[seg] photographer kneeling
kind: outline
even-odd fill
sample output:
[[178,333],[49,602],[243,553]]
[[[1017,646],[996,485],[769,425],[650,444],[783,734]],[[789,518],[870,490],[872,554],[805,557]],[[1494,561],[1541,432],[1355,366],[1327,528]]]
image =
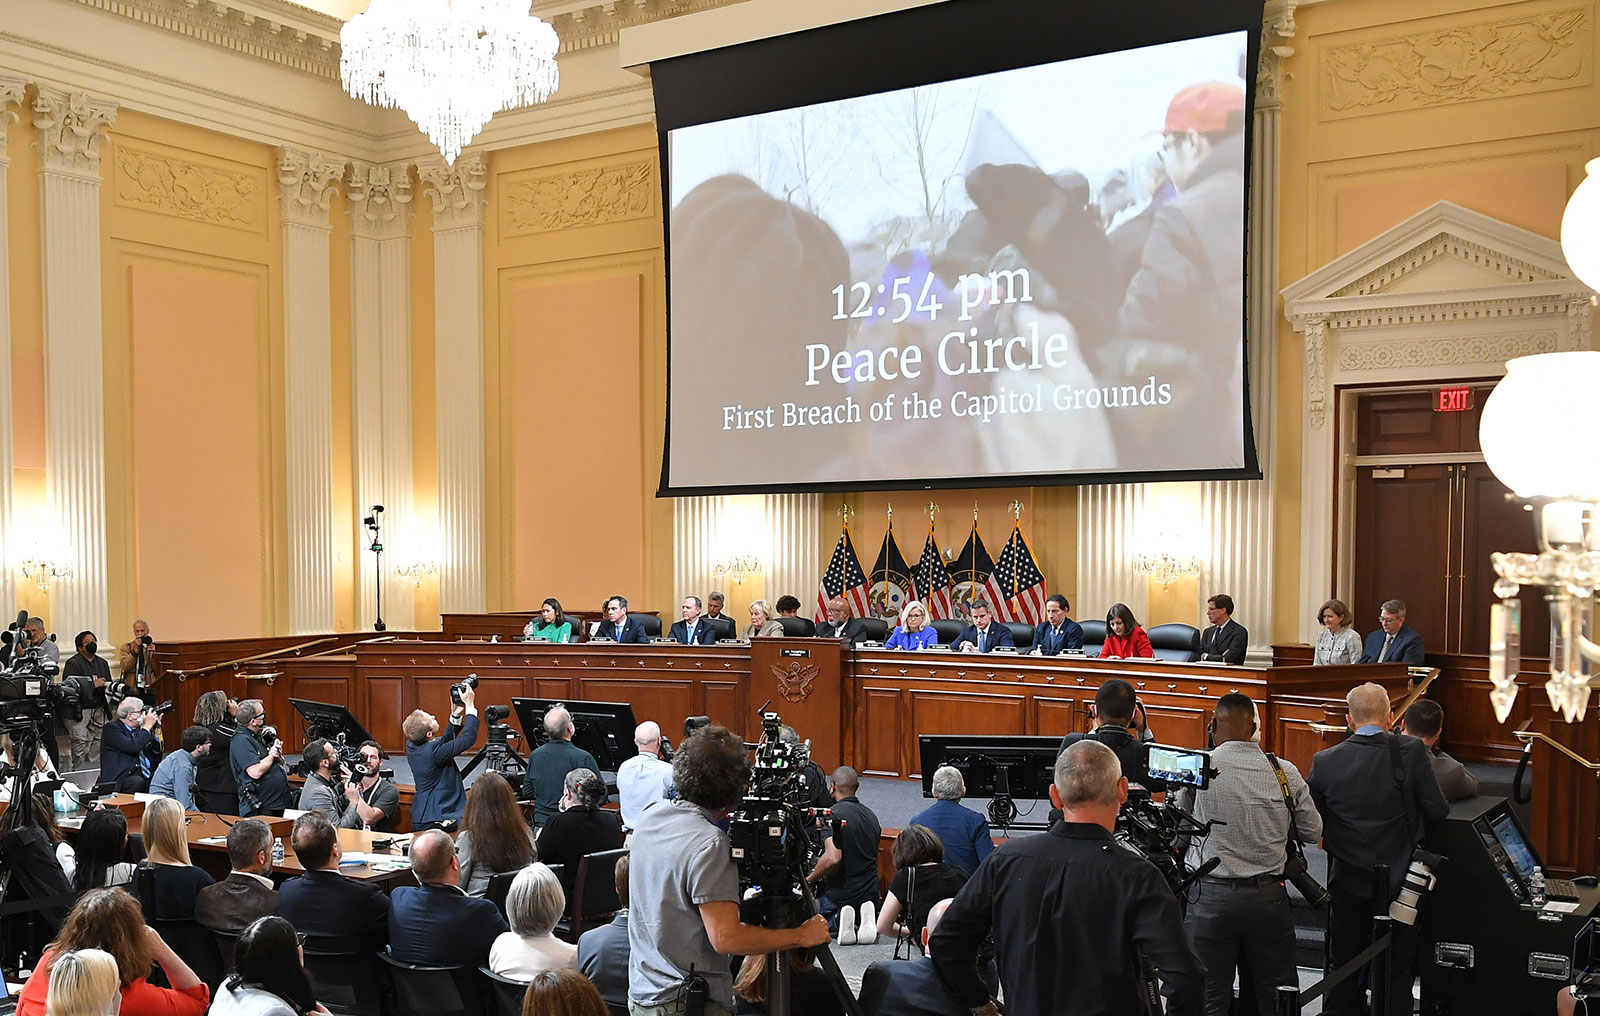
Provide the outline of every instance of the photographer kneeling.
[[724,824],[741,803],[749,783],[750,767],[743,741],[724,727],[712,725],[696,730],[678,749],[672,767],[678,798],[653,803],[640,813],[630,855],[629,1006],[632,1016],[677,1016],[689,1013],[687,988],[692,980],[704,983],[704,1016],[726,1016],[733,1011],[733,981],[726,956],[757,954],[828,943],[830,937],[824,920],[816,915],[797,928],[779,930],[741,924],[738,915],[739,879]]
[[441,734],[437,718],[424,710],[415,710],[404,720],[403,731],[407,741],[406,753],[416,787],[412,808],[413,829],[417,832],[435,828],[452,828],[461,818],[465,805],[464,779],[454,761],[454,757],[474,744],[479,728],[479,718],[475,703],[475,688],[465,683],[455,687],[460,699],[452,707],[450,721]]
[[320,811],[337,827],[357,829],[361,827],[360,817],[354,812],[353,804],[359,793],[354,783],[349,782],[351,774],[343,764],[334,745],[325,739],[319,738],[306,745],[302,758],[302,765],[307,777],[296,806],[302,811]]

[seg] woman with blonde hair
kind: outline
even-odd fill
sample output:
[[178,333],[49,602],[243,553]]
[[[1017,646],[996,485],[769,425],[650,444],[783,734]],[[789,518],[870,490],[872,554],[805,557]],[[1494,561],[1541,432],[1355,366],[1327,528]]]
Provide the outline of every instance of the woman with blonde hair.
[[112,955],[100,949],[86,948],[63,953],[53,961],[49,977],[49,990],[45,1011],[47,1016],[107,1016],[120,991],[119,973],[116,960]]
[[747,639],[755,637],[780,637],[784,634],[781,624],[773,618],[773,609],[767,601],[758,599],[750,605],[750,623],[742,633],[742,637]]
[[1323,630],[1319,632],[1314,649],[1313,665],[1350,664],[1359,663],[1363,650],[1360,636],[1351,625],[1351,611],[1341,599],[1330,598],[1319,609],[1317,619]]
[[147,856],[146,863],[151,871],[147,875],[143,864],[134,879],[135,890],[142,898],[147,883],[153,895],[154,916],[159,920],[193,920],[195,897],[200,890],[213,884],[213,878],[192,864],[186,837],[187,819],[182,805],[172,798],[157,798],[147,803],[141,826],[141,833]]
[[900,624],[885,643],[885,649],[920,650],[938,645],[937,633],[927,624],[927,609],[921,601],[911,599],[903,607],[900,616]]

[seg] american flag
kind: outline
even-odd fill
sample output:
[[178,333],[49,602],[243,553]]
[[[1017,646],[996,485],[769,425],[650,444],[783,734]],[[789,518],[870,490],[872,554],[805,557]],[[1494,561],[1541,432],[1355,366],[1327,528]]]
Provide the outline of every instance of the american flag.
[[923,601],[928,610],[931,619],[949,619],[955,617],[954,600],[951,585],[951,579],[937,545],[932,523],[917,566],[913,574],[913,596]]
[[1045,578],[1036,563],[1018,524],[1014,530],[984,587],[987,595],[992,598],[995,613],[1001,620],[1023,622],[1036,625],[1042,622],[1046,597]]
[[950,571],[953,588],[953,614],[960,619],[966,619],[973,599],[983,594],[985,584],[995,565],[984,544],[975,519],[969,538],[954,562]]
[[871,617],[867,577],[860,564],[847,528],[842,533],[820,585],[814,620],[820,623],[827,620],[827,602],[835,596],[843,596],[849,604],[852,617]]

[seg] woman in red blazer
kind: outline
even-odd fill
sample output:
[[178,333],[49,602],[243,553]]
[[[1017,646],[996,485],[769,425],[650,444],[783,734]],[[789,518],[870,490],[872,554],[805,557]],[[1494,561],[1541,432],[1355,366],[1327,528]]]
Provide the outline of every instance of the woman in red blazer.
[[1153,648],[1146,632],[1142,629],[1129,608],[1124,603],[1116,603],[1110,609],[1106,617],[1107,631],[1105,641],[1099,654],[1100,658],[1111,659],[1134,658],[1154,658]]

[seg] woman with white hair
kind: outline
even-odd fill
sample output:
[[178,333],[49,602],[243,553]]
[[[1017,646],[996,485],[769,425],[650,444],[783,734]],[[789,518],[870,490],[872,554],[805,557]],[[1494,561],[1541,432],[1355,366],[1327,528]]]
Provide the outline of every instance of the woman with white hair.
[[492,944],[488,966],[495,973],[517,981],[530,982],[540,971],[564,968],[577,969],[577,946],[554,938],[552,932],[564,912],[566,900],[560,881],[546,864],[535,862],[521,870],[513,882],[506,899],[506,911],[511,930],[498,936]]
[[773,618],[773,608],[767,601],[759,599],[751,604],[749,610],[751,623],[743,630],[742,637],[746,639],[757,637],[780,637],[784,634],[781,624]]
[[63,953],[53,961],[49,974],[49,990],[45,1005],[45,1016],[106,1016],[120,995],[119,971],[115,958],[109,953],[100,949],[86,948]]
[[938,644],[937,634],[927,623],[928,619],[927,610],[922,601],[912,600],[906,603],[900,614],[900,624],[885,643],[885,649],[917,650],[933,647]]

